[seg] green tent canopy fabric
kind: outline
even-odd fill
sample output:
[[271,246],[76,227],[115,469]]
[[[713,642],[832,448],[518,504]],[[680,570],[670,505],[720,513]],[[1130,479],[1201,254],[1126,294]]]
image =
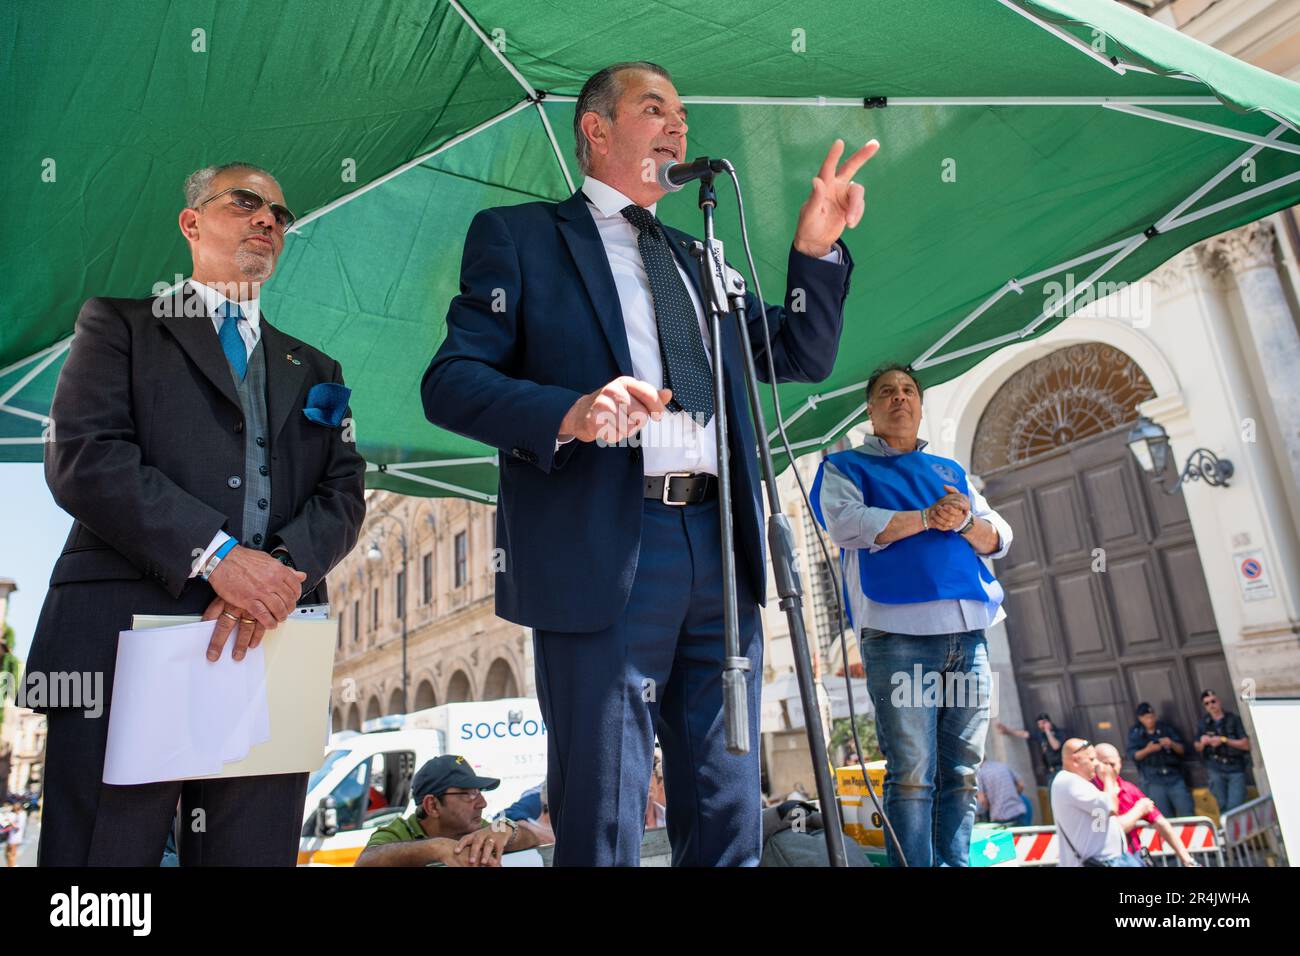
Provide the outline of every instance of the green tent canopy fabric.
[[[830,142],[880,140],[882,149],[857,177],[868,188],[865,220],[845,237],[857,263],[838,362],[825,383],[781,386],[780,402],[797,455],[834,441],[864,416],[863,384],[881,361],[913,362],[926,386],[956,377],[1001,346],[1044,333],[1093,296],[1140,278],[1188,245],[1300,201],[1300,86],[1240,62],[1108,0],[826,0],[519,3],[515,0],[289,0],[280,4],[151,0],[53,7],[37,0],[11,0],[0,14],[0,74],[9,144],[0,160],[9,227],[0,239],[0,461],[39,461],[49,430],[45,417],[80,303],[92,295],[141,296],[167,288],[189,271],[188,252],[176,225],[184,177],[200,166],[242,159],[274,171],[299,218],[262,300],[270,322],[339,358],[350,386],[358,447],[370,464],[368,485],[411,494],[494,499],[496,450],[436,429],[423,419],[418,383],[443,334],[469,220],[485,206],[567,198],[579,180],[571,134],[574,99],[588,75],[615,60],[649,59],[667,67],[690,110],[689,154],[729,157],[741,175],[754,256],[767,300],[780,299],[796,214]],[[718,229],[731,261],[746,272],[731,188],[721,184]],[[701,231],[693,188],[662,200],[660,218],[697,235]]]

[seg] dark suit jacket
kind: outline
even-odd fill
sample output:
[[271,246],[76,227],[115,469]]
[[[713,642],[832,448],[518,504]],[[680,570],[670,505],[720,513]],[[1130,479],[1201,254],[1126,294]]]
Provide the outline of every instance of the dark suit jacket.
[[[641,450],[634,447],[605,447],[577,441],[553,448],[561,420],[576,400],[620,375],[634,375],[621,309],[605,250],[581,192],[561,203],[535,203],[483,210],[472,221],[464,247],[460,294],[450,303],[446,337],[421,382],[424,408],[430,422],[501,449],[497,522],[498,546],[504,549],[504,569],[496,574],[496,612],[501,617],[534,628],[587,632],[610,626],[626,604],[638,562],[643,489]],[[844,264],[834,264],[790,251],[785,306],[767,306],[777,381],[818,382],[830,375],[837,350],[852,263],[843,245]],[[735,321],[726,320],[723,334],[738,572],[759,602],[765,601],[765,556],[756,443],[743,379],[743,359]],[[761,323],[755,297],[750,293],[747,328],[761,379],[768,377]],[[691,236],[667,227],[671,247],[698,289],[698,266],[688,253]],[[795,290],[803,291],[804,311],[794,312]]]
[[[230,477],[244,475],[245,422],[227,360],[201,300],[185,285],[184,292],[165,298],[129,299],[93,298],[84,303],[52,403],[52,441],[45,446],[45,473],[54,500],[76,519],[53,572],[29,660],[29,672],[103,670],[111,683],[118,631],[130,627],[132,613],[201,613],[215,593],[201,577],[188,578],[193,562],[220,529],[241,540],[244,487],[230,488]],[[309,388],[319,382],[342,382],[341,366],[324,353],[274,328],[263,313],[260,324],[266,365],[272,513],[262,551],[283,543],[297,568],[307,574],[300,604],[326,601],[325,575],[354,546],[364,514],[364,461],[340,430],[311,422],[301,413]]]

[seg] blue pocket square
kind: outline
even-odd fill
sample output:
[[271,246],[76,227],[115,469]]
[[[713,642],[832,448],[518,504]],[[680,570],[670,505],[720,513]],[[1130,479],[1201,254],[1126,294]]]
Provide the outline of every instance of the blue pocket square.
[[319,424],[336,428],[341,426],[352,389],[337,383],[325,382],[314,385],[309,391],[303,413],[308,419]]

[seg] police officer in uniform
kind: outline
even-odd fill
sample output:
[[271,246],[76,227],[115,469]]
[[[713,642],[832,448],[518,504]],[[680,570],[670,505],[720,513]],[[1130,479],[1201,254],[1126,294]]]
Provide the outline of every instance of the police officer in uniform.
[[1197,728],[1198,738],[1193,746],[1205,759],[1210,789],[1217,803],[1221,814],[1246,802],[1246,768],[1249,761],[1250,743],[1241,720],[1235,713],[1224,710],[1217,694],[1211,690],[1204,690],[1201,697],[1204,711]]
[[1153,800],[1162,814],[1168,817],[1180,817],[1193,815],[1193,801],[1185,781],[1183,771],[1184,742],[1177,729],[1161,720],[1150,703],[1142,702],[1136,709],[1137,722],[1130,728],[1126,749],[1139,771],[1141,789]]

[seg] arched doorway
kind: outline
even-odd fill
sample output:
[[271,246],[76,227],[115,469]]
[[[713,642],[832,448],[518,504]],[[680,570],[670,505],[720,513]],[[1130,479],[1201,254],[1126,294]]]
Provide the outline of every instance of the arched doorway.
[[433,686],[429,680],[423,680],[419,685],[416,691],[414,706],[414,710],[421,710],[437,706],[435,692]]
[[387,714],[390,715],[399,715],[404,713],[402,689],[400,685],[391,692],[389,700]]
[[[1199,689],[1231,685],[1183,495],[1167,495],[1139,469],[1126,445],[1127,433],[1138,415],[1135,405],[1155,396],[1146,374],[1124,352],[1103,343],[1082,343],[1060,349],[1024,367],[993,396],[980,419],[972,451],[972,471],[985,479],[984,496],[1014,528],[1014,545],[995,570],[1006,593],[1007,633],[1021,707],[1027,723],[1043,711],[1076,735],[1114,744],[1123,752],[1137,703],[1147,701],[1180,730],[1186,740],[1193,785],[1203,782],[1203,770],[1190,745],[1199,714]],[[1127,760],[1126,776],[1137,775]]]
[[453,675],[449,683],[446,698],[446,703],[467,702],[472,700],[472,693],[468,675],[462,670],[457,670]]
[[365,718],[367,721],[379,718],[382,714],[380,702],[378,696],[372,696],[368,702],[365,714]]
[[485,679],[483,695],[483,700],[493,700],[505,698],[519,697],[517,683],[509,663],[503,658],[497,658],[490,666]]
[[345,725],[345,729],[359,732],[361,728],[361,722],[360,711],[357,703],[353,702],[348,709],[348,714]]

